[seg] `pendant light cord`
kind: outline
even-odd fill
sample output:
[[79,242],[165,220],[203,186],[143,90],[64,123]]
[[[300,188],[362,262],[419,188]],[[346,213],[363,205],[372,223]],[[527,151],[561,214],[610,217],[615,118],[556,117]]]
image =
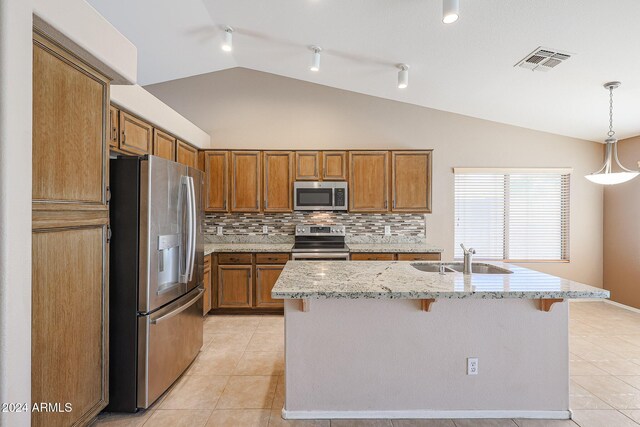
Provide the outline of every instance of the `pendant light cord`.
[[610,85],[609,89],[610,95],[609,117],[610,115],[608,137],[611,138],[615,135],[615,131],[613,131],[613,91],[614,87]]

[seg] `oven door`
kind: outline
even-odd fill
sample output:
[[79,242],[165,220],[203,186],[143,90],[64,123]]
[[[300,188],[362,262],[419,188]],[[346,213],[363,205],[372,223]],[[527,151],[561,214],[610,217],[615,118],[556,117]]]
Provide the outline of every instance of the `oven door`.
[[294,188],[294,210],[333,210],[334,190],[333,188],[320,188],[322,187],[310,188],[305,187],[301,188]]
[[299,253],[294,252],[292,255],[292,260],[305,261],[340,261],[349,260],[349,252],[311,252],[307,253],[297,252]]

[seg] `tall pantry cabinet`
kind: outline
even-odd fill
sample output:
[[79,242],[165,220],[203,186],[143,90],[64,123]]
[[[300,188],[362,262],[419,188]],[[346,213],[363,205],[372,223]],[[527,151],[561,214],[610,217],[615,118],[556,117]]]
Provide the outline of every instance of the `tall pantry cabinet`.
[[[58,412],[33,412],[32,426],[60,426],[85,425],[107,404],[108,388],[107,334],[108,234],[108,148],[107,125],[109,114],[109,80],[71,54],[36,31],[33,41],[33,103],[32,320],[32,402],[60,403],[63,410]],[[71,403],[72,411],[64,412],[64,406]]]

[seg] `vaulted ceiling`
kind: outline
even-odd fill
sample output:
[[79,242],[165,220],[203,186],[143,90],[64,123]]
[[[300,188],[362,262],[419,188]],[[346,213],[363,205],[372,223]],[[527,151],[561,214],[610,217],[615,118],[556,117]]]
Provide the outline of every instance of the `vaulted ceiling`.
[[[135,0],[88,0],[92,5],[137,46],[139,59],[139,84],[146,85],[237,67],[244,67],[347,90],[534,129],[591,140],[602,140],[608,129],[608,93],[601,87],[606,81],[619,80],[624,84],[615,93],[615,125],[619,138],[640,134],[640,4],[638,0],[460,0],[460,18],[455,24],[442,24],[442,0]],[[533,72],[513,66],[538,46],[558,49],[573,54],[570,59],[549,72]],[[315,73],[309,71],[310,45],[323,46],[321,70]],[[410,64],[409,88],[401,90],[396,87],[398,62]],[[225,24],[234,27],[234,48],[232,53],[222,52],[220,45]]]

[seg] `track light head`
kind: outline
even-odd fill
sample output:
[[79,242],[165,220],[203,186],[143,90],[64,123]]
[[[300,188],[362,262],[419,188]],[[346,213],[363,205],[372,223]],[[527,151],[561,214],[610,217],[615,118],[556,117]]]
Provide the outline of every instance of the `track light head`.
[[459,16],[459,0],[443,0],[443,17],[442,19],[443,23],[448,24],[452,23],[458,20]]
[[318,46],[310,46],[310,49],[313,53],[312,60],[309,69],[314,72],[318,72],[320,68],[320,53],[322,50],[322,48]]
[[397,87],[400,89],[404,89],[408,87],[408,81],[409,77],[408,73],[409,67],[407,64],[398,64],[396,67],[399,69],[398,74],[398,82]]
[[233,34],[234,30],[231,26],[226,26],[224,29],[224,40],[221,46],[222,50],[226,52],[231,52],[233,49]]

